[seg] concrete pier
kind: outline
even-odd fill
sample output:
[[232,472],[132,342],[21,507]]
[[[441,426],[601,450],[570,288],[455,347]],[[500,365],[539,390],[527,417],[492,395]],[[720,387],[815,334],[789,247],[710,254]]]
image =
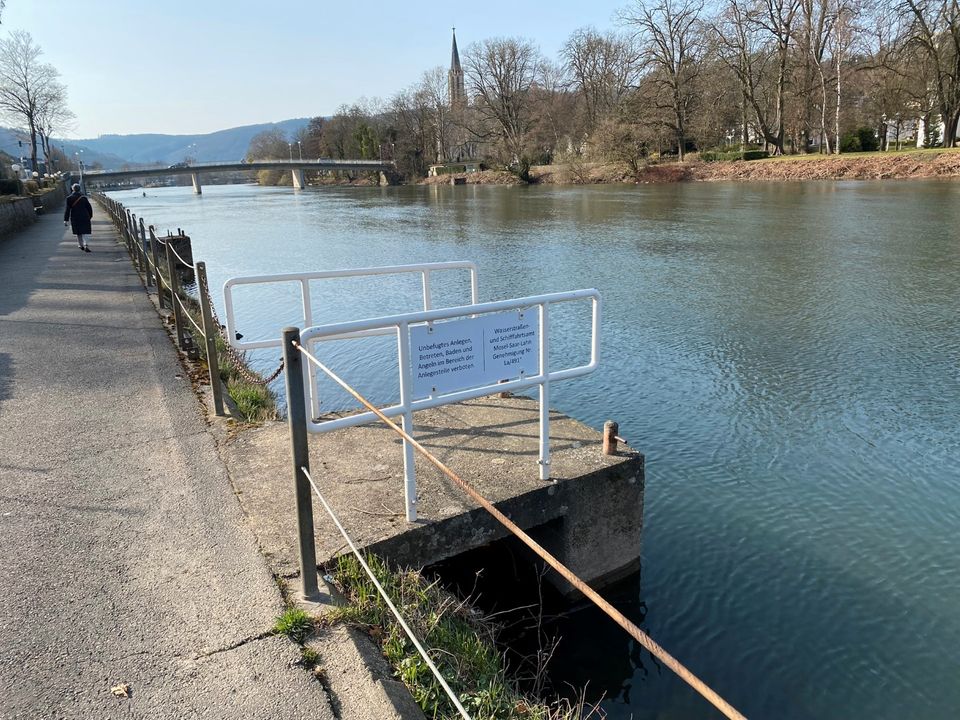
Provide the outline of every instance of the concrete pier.
[[[625,446],[614,456],[601,455],[601,433],[559,413],[551,412],[552,481],[538,480],[538,403],[523,397],[489,397],[415,414],[416,438],[587,582],[598,587],[627,575],[639,567],[643,505],[644,471],[643,456]],[[364,547],[402,565],[422,567],[504,538],[508,532],[450,481],[421,458],[417,458],[418,522],[408,524],[404,515],[402,446],[396,434],[380,424],[310,436],[310,462],[314,479],[355,541]],[[292,575],[297,571],[294,495],[289,478],[288,428],[281,422],[238,433],[223,444],[232,479],[261,544],[279,574]],[[317,560],[322,563],[345,551],[345,544],[319,503],[314,504],[314,520],[317,536]],[[570,589],[555,577],[562,592]]]

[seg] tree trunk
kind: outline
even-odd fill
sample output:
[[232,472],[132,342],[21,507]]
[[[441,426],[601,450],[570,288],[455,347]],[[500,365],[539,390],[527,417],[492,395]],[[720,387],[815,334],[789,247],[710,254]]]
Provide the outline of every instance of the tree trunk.
[[840,72],[841,64],[839,45],[838,42],[836,65],[836,103],[834,128],[835,134],[835,153],[840,155],[840,125],[841,89],[841,76]]
[[945,148],[955,147],[958,123],[960,119],[960,110],[949,113],[942,113],[944,125],[944,133],[941,145]]

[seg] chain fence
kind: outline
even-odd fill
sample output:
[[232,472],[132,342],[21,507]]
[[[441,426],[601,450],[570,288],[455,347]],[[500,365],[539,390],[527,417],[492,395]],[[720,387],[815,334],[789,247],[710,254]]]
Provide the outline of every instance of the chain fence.
[[238,373],[243,379],[251,384],[261,386],[269,384],[281,374],[284,368],[284,364],[281,360],[278,368],[268,376],[264,376],[249,369],[244,355],[232,346],[226,332],[225,327],[220,321],[210,294],[205,275],[200,275],[198,279],[198,288],[207,300],[216,329],[223,341],[224,349]]

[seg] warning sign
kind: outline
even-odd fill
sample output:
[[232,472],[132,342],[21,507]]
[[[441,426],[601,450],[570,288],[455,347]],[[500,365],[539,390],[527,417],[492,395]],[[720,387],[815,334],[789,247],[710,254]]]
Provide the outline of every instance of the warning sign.
[[411,361],[415,398],[482,386],[516,378],[536,375],[539,371],[539,326],[534,312],[523,311],[492,314],[410,328]]

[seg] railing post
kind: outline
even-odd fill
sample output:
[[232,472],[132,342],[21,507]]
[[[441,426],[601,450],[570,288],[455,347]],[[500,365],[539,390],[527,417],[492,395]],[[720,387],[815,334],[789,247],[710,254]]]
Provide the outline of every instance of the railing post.
[[150,287],[153,283],[153,271],[150,264],[147,253],[147,242],[145,226],[142,216],[139,221],[140,253],[143,259],[147,287]]
[[294,342],[299,344],[300,333],[297,327],[287,327],[282,330],[287,400],[287,411],[290,431],[297,514],[300,570],[304,600],[316,600],[319,594],[317,575],[311,488],[301,468],[309,469],[309,450],[306,427],[306,412],[303,363],[299,350],[294,346]]
[[548,303],[542,303],[539,308],[540,322],[539,352],[540,356],[540,374],[543,378],[539,387],[539,413],[540,417],[539,428],[540,435],[539,442],[540,446],[539,457],[539,480],[549,480],[551,476],[550,441],[550,425],[549,360],[549,346],[548,342],[549,324]]
[[218,353],[216,345],[217,329],[214,323],[212,315],[206,270],[204,262],[196,262],[197,283],[201,308],[203,331],[206,344],[206,351],[208,368],[216,415],[223,416],[224,412],[221,383],[220,379]]
[[184,329],[183,325],[184,321],[177,296],[179,292],[179,285],[174,257],[170,242],[165,243],[170,299],[170,304],[174,314],[175,328],[178,342],[178,346],[181,350],[185,349]]
[[159,267],[158,250],[157,248],[158,242],[153,225],[149,226],[151,253],[154,267],[156,271],[155,278],[157,289],[159,306],[162,310],[164,306],[164,282]]
[[132,221],[131,217],[131,213],[128,208],[125,213],[125,220],[123,237],[129,255],[131,253],[130,242],[130,229]]
[[137,237],[138,220],[135,213],[131,213],[131,223],[129,243],[129,248],[135,267],[138,272],[142,272],[141,259],[138,251],[136,253],[136,247],[138,243],[133,240]]

